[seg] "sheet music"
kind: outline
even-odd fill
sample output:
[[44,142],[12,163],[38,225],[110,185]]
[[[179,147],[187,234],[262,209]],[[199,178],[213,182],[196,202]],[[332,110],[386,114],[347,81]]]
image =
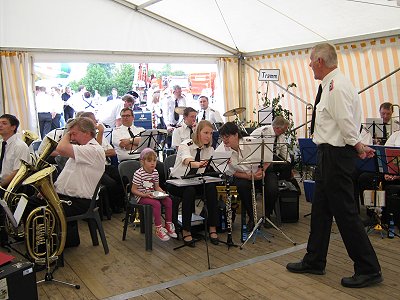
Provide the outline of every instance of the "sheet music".
[[220,178],[213,177],[209,176],[205,176],[203,177],[198,177],[182,179],[172,179],[165,181],[168,183],[179,187],[186,186],[199,185],[203,184],[203,178],[205,181],[205,183],[217,182],[221,182],[224,181]]
[[0,204],[3,208],[13,226],[16,228],[18,227],[18,224],[13,215],[5,200],[1,199],[0,200]]

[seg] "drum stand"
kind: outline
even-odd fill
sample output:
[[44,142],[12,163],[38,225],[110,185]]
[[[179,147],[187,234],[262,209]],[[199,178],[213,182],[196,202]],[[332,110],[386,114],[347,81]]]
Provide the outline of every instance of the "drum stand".
[[59,283],[80,289],[80,285],[78,285],[64,281],[54,279],[53,274],[57,269],[57,264],[53,270],[51,270],[50,264],[58,259],[58,255],[51,258],[49,257],[50,249],[49,229],[49,225],[47,221],[46,214],[46,206],[42,206],[44,225],[45,234],[44,232],[45,245],[46,249],[45,247],[46,254],[45,258],[36,261],[42,263],[44,262],[46,267],[46,271],[45,278],[36,282],[39,284],[45,282],[55,282]]

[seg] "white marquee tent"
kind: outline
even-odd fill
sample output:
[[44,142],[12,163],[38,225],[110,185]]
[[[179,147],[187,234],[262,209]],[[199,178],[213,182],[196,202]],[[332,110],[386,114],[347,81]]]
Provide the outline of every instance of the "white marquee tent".
[[[22,74],[5,61],[7,57],[21,58],[20,66],[28,68],[33,62],[159,62],[218,63],[226,110],[242,105],[249,108],[246,113],[246,119],[255,119],[250,108],[257,105],[259,93],[266,92],[266,85],[257,81],[257,71],[261,68],[278,68],[282,71],[279,86],[285,87],[293,81],[298,85],[291,96],[285,97],[283,105],[293,110],[296,125],[303,123],[305,118],[305,103],[313,103],[316,84],[308,67],[308,49],[317,42],[328,41],[336,45],[339,55],[339,67],[350,77],[357,88],[361,89],[399,68],[400,1],[386,0],[357,1],[353,0],[245,0],[84,0],[38,0],[34,1],[14,0],[1,0],[0,5],[0,43],[3,87],[2,96],[5,111],[19,115],[34,103],[29,71]],[[400,71],[361,95],[363,103],[364,116],[376,116],[376,106],[384,100],[399,104]],[[3,83],[16,75],[22,76],[24,87],[18,90],[11,89]],[[274,85],[268,91],[268,97],[272,98],[284,90]],[[33,124],[34,109],[30,109],[31,115],[22,124]]]

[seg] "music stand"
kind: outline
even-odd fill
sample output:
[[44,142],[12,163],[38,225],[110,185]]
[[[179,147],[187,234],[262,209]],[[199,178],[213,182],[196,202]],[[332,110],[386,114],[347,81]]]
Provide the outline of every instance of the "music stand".
[[[254,176],[254,172],[259,168],[263,168],[264,163],[273,162],[283,162],[281,161],[275,161],[273,157],[274,140],[276,136],[261,136],[261,138],[253,137],[246,137],[241,144],[244,149],[243,153],[246,153],[242,160],[237,164],[242,165],[250,165],[252,180],[253,212],[255,225],[252,231],[240,247],[241,250],[247,242],[255,233],[260,234],[268,241],[270,240],[261,232],[262,230],[260,226],[266,221],[272,225],[277,230],[287,239],[295,245],[297,244],[291,239],[278,227],[268,218],[265,215],[264,203],[265,195],[264,182],[265,170],[262,174],[262,211],[263,215],[257,222],[257,213],[255,197]],[[253,245],[255,242],[256,234],[253,240]]]
[[271,125],[273,120],[273,109],[270,107],[265,107],[259,110],[258,111],[258,121],[259,125]]
[[[358,168],[362,171],[375,173],[373,195],[369,201],[370,206],[366,205],[369,209],[374,208],[373,212],[373,216],[375,223],[369,227],[367,231],[369,232],[373,229],[378,225],[382,228],[389,233],[389,232],[398,237],[400,237],[398,234],[389,229],[387,225],[382,223],[380,215],[382,209],[385,205],[384,196],[377,193],[379,192],[378,187],[379,174],[386,174],[400,176],[400,147],[377,146],[369,146],[375,150],[375,156],[372,158],[366,160],[366,162],[357,162]],[[365,205],[365,198],[364,203]]]
[[[208,264],[208,269],[211,269],[207,237],[208,233],[208,213],[207,200],[205,196],[206,192],[206,183],[213,183],[224,181],[220,178],[213,177],[217,174],[219,174],[219,169],[217,164],[213,164],[216,166],[216,170],[212,169],[211,167],[213,159],[212,155],[207,161],[206,167],[202,168],[195,168],[191,166],[191,163],[189,163],[184,176],[180,179],[176,180],[169,180],[166,182],[174,184],[179,186],[179,180],[182,182],[181,186],[188,185],[202,185],[203,189],[202,198],[204,205],[204,230],[205,234],[204,238],[206,245],[207,260]],[[221,155],[217,153],[216,155],[218,160],[222,160],[223,159],[227,162],[231,157],[225,158],[221,157]],[[184,244],[174,248],[176,250],[184,247],[189,245]],[[196,242],[202,239],[194,239],[195,243]],[[214,176],[208,176],[212,174]],[[222,165],[223,163],[218,164]]]
[[366,118],[366,122],[362,124],[369,132],[372,132],[372,138],[375,139],[380,139],[385,142],[388,136],[384,137],[384,127],[385,125],[382,118]]
[[146,148],[150,148],[154,150],[157,154],[161,151],[163,151],[166,139],[167,134],[168,134],[167,130],[163,129],[150,129],[143,131],[137,136],[141,138],[139,144],[135,150],[131,149],[130,154],[129,152],[130,155],[139,154]]

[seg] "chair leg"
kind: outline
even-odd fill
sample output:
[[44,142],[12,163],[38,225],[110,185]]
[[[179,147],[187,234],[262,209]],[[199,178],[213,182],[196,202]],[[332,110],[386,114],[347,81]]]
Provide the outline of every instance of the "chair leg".
[[152,229],[152,225],[153,213],[152,206],[148,205],[144,205],[143,208],[144,221],[145,233],[145,249],[148,251],[152,250],[152,234],[153,230]]
[[[95,219],[100,236],[103,246],[105,254],[107,254],[109,253],[109,249],[105,234],[104,229],[102,225],[102,223],[100,219],[99,212],[97,211],[94,212]],[[96,237],[97,239],[97,234]]]
[[126,208],[126,213],[124,221],[123,233],[122,240],[124,241],[126,238],[127,229],[131,212],[135,210],[134,209],[129,203]]
[[276,202],[275,203],[275,209],[274,207],[277,222],[277,226],[280,226],[282,224],[281,220],[280,203],[280,198],[278,195],[278,198]]
[[97,231],[96,220],[91,218],[92,219],[87,219],[90,233],[92,241],[93,246],[98,246],[99,244],[97,235]]

